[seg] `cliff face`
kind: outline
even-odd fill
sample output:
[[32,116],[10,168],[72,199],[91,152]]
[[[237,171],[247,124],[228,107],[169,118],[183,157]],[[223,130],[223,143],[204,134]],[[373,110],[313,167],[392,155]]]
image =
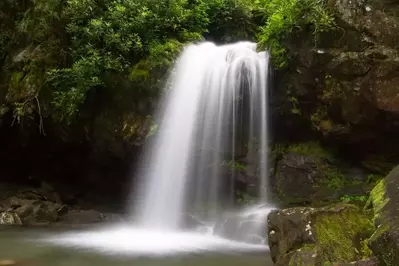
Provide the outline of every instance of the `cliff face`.
[[[317,220],[308,223],[320,231],[310,235],[306,226],[297,226],[303,229],[291,234],[290,229],[283,223],[293,218],[296,222],[306,222],[306,208],[285,209],[269,215],[269,242],[276,265],[345,265],[350,262],[355,265],[398,265],[397,228],[393,222],[397,217],[396,185],[398,181],[397,168],[387,175],[398,161],[399,105],[399,1],[353,0],[331,0],[326,3],[335,18],[334,30],[320,34],[316,40],[311,30],[303,29],[294,31],[287,43],[293,61],[288,70],[277,73],[276,90],[272,100],[276,111],[274,115],[275,142],[304,142],[317,139],[332,152],[333,161],[318,149],[310,149],[308,144],[301,146],[288,146],[277,160],[273,177],[276,195],[286,205],[294,200],[293,205],[316,205],[314,200],[322,200],[321,205],[341,200],[360,205],[359,213],[367,223],[367,234],[350,243],[344,250],[356,250],[356,256],[343,257],[339,254],[329,254],[329,250],[338,250],[345,246],[345,241],[338,240],[334,249],[324,249],[324,234],[333,228],[343,231],[347,237],[350,230],[345,229],[354,219],[345,217],[345,223],[341,225],[336,221],[324,228],[318,226]],[[310,200],[301,202],[300,191],[306,191]],[[308,210],[325,214],[326,207]],[[369,192],[376,180],[388,175]],[[334,219],[341,219],[341,214],[335,214]],[[333,192],[326,192],[326,188],[332,188]],[[371,223],[373,213],[375,229]],[[330,236],[338,236],[340,232],[335,232]],[[299,194],[294,199],[286,197]],[[352,171],[358,166],[358,174]],[[374,211],[369,210],[370,205],[374,206]],[[345,174],[348,165],[351,170]]]
[[385,1],[344,1],[331,0],[326,4],[334,15],[336,24],[333,31],[322,34],[315,40],[312,33],[305,29],[295,31],[287,43],[289,51],[292,56],[292,64],[287,72],[278,74],[276,95],[274,104],[279,112],[276,116],[283,127],[300,127],[306,137],[313,133],[317,136],[330,141],[336,141],[340,145],[361,151],[363,159],[370,153],[382,152],[386,155],[397,151],[397,135],[399,129],[399,7],[397,3]]

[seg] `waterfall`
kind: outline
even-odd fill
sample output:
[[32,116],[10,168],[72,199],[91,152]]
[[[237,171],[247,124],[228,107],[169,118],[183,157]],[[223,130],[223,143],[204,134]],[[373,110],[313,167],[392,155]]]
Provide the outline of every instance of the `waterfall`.
[[[183,213],[194,213],[208,220],[216,220],[222,211],[233,208],[234,204],[237,158],[245,158],[251,165],[251,170],[258,178],[259,196],[260,203],[265,203],[267,198],[267,89],[269,56],[267,52],[256,52],[256,43],[244,42],[219,46],[208,42],[190,45],[184,49],[172,72],[162,106],[158,114],[159,125],[157,134],[149,145],[142,164],[143,168],[139,176],[140,182],[136,193],[134,215],[142,227],[162,229],[177,230],[182,226]],[[226,168],[231,168],[230,173],[226,174]]]
[[[136,221],[135,226],[130,222],[99,229],[73,232],[46,237],[43,241],[65,246],[78,247],[112,253],[119,253],[137,256],[147,255],[152,256],[205,252],[267,252],[265,229],[266,217],[271,209],[268,205],[267,188],[267,90],[269,56],[267,52],[256,52],[256,44],[248,42],[219,46],[207,42],[186,47],[177,62],[172,72],[167,92],[158,114],[159,127],[157,133],[148,145],[143,159],[138,185],[129,205],[134,206],[131,215]],[[243,210],[237,211],[234,202],[238,172],[236,168],[244,167],[238,163],[246,160],[248,174],[258,177],[255,186],[259,188],[258,195],[259,202]],[[186,230],[187,218],[200,223],[191,230]]]

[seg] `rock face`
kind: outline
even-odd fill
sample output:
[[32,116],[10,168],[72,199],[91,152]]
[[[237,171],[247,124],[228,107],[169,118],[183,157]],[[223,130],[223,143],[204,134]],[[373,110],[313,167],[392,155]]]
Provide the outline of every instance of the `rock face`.
[[371,248],[373,252],[378,258],[382,262],[386,265],[391,266],[399,265],[399,188],[399,165],[391,171],[391,172],[384,180],[378,184],[371,194],[371,199],[374,209],[375,217],[374,221],[377,228],[376,232],[372,236],[369,242]]
[[0,184],[1,189],[0,204],[0,224],[15,225],[32,225],[59,224],[72,224],[74,225],[110,222],[120,222],[124,220],[121,215],[110,213],[102,213],[93,209],[84,210],[69,206],[62,203],[58,194],[51,189],[43,187],[39,189],[27,188],[22,189],[14,186]]
[[[289,114],[294,102],[296,111],[282,119],[278,118],[280,122],[294,123],[297,127],[309,127],[325,136],[340,140],[341,145],[352,146],[367,151],[374,151],[397,152],[397,140],[396,136],[399,131],[399,15],[399,6],[392,1],[365,0],[361,1],[329,0],[327,4],[335,17],[336,29],[328,33],[324,33],[315,41],[312,33],[304,31],[298,31],[292,34],[292,38],[287,43],[288,48],[294,59],[292,66],[281,85],[287,87],[281,90],[281,101],[277,104]],[[285,130],[293,135],[298,134],[298,130]]]
[[269,214],[268,221],[269,226],[268,239],[272,258],[276,266],[299,265],[333,265],[341,263],[349,263],[355,261],[360,260],[365,256],[370,256],[370,251],[365,243],[370,236],[374,232],[374,227],[370,219],[357,207],[353,205],[343,204],[320,208],[312,208],[302,207],[286,209],[279,211],[275,211]]
[[[302,205],[311,203],[311,202],[322,198],[327,200],[327,196],[333,196],[334,192],[334,189],[327,186],[328,178],[326,175],[327,170],[331,170],[326,162],[322,162],[322,160],[313,155],[306,155],[295,152],[289,152],[283,156],[283,158],[278,162],[276,176],[275,176],[277,192],[279,197],[284,203],[291,204],[298,204]],[[323,182],[326,183],[321,187]]]
[[354,262],[348,263],[343,263],[337,264],[334,266],[378,266],[379,264],[378,259],[374,257],[371,258]]
[[302,143],[289,146],[276,165],[276,170],[273,177],[274,187],[279,200],[283,206],[303,206],[311,204],[315,206],[339,200],[343,195],[358,196],[367,194],[372,188],[366,181],[368,175],[361,170],[340,168],[332,164],[332,159],[330,155],[316,143]]

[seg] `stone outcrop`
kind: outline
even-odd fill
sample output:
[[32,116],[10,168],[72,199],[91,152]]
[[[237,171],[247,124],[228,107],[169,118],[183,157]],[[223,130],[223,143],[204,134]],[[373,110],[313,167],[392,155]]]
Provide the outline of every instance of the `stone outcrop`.
[[276,166],[272,180],[273,186],[281,206],[300,206],[311,205],[316,206],[325,205],[335,201],[340,201],[341,197],[346,196],[360,196],[365,195],[372,190],[372,184],[367,184],[367,172],[362,169],[349,168],[335,165],[333,156],[326,151],[318,143],[312,142],[306,143],[294,144],[288,147],[282,153],[281,158],[277,161]]
[[342,263],[334,265],[335,266],[378,266],[379,264],[378,259],[375,257],[374,257],[367,259],[353,262],[349,263]]
[[75,206],[68,206],[62,202],[59,195],[48,185],[43,185],[38,189],[24,187],[22,188],[14,185],[6,184],[1,184],[0,203],[0,224],[9,225],[44,225],[49,224],[78,225],[111,222],[123,222],[122,215],[111,213],[105,213],[90,209],[82,209]]
[[399,265],[399,188],[399,166],[392,170],[388,176],[375,187],[371,194],[371,200],[374,210],[374,221],[377,229],[370,239],[369,244],[373,252],[384,265],[391,266],[395,266]]
[[268,217],[268,239],[272,258],[276,266],[299,265],[304,265],[308,266],[317,265],[335,265],[341,263],[350,263],[356,261],[361,261],[363,257],[371,256],[371,253],[367,246],[367,241],[375,229],[371,221],[357,206],[346,204],[339,204],[327,207],[319,208],[300,207],[271,212]]
[[[327,7],[335,17],[336,28],[330,32],[323,33],[315,40],[312,31],[297,31],[293,33],[287,45],[293,60],[289,70],[281,81],[281,86],[286,87],[278,92],[280,100],[275,108],[284,109],[284,118],[276,118],[280,123],[284,123],[290,130],[284,130],[283,134],[299,135],[307,127],[333,140],[338,140],[340,145],[356,148],[366,156],[368,152],[382,151],[388,153],[396,153],[398,144],[396,136],[399,130],[399,6],[390,1],[363,0],[328,0]],[[292,130],[293,126],[298,127],[297,130]],[[292,109],[296,110],[288,115]]]

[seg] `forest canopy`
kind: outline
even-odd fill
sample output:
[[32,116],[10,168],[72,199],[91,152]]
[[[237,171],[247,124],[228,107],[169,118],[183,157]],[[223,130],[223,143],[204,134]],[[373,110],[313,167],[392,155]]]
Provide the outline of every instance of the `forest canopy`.
[[259,43],[259,49],[268,49],[272,55],[273,64],[278,68],[284,68],[289,61],[290,56],[284,47],[284,42],[292,31],[312,27],[315,37],[321,32],[333,28],[333,19],[324,7],[324,2],[317,0],[52,0],[5,0],[0,2],[0,78],[0,116],[12,113],[12,124],[23,123],[27,120],[40,121],[40,130],[44,132],[43,120],[49,120],[52,124],[67,128],[78,125],[83,128],[87,122],[95,118],[103,125],[110,126],[117,132],[125,129],[129,114],[145,112],[138,107],[141,100],[157,97],[164,83],[165,75],[184,45],[191,42],[206,40],[222,43],[244,40],[251,40]]

